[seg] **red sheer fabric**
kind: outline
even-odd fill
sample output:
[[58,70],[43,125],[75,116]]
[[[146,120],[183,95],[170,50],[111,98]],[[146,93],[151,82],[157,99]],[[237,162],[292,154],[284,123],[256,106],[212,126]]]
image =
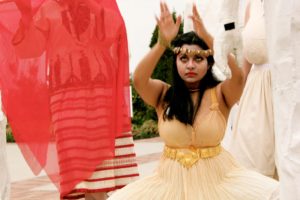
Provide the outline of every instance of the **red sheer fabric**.
[[25,158],[33,171],[38,174],[43,168],[53,182],[59,187],[62,196],[68,194],[76,184],[90,176],[97,166],[104,160],[114,156],[114,139],[123,132],[130,132],[128,54],[127,45],[126,29],[115,0],[21,0],[24,4],[17,9],[15,2],[4,0],[0,1],[0,78],[2,86],[3,106],[13,131],[14,136]]

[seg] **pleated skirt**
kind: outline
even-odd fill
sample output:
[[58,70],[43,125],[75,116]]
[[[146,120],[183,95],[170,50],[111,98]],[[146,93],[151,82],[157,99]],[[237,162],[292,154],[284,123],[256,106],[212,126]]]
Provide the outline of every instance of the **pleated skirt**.
[[185,168],[177,161],[164,157],[161,158],[160,163],[154,174],[139,180],[128,185],[110,196],[109,200],[242,200],[259,200],[278,199],[278,182],[268,177],[266,177],[256,172],[248,170],[240,166],[231,155],[230,153],[223,149],[221,153],[217,156],[200,160],[190,168]]

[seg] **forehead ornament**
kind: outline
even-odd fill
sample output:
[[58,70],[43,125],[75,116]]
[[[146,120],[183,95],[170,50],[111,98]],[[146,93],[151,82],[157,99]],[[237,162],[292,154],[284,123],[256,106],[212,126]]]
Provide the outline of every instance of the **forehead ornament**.
[[211,49],[203,50],[197,50],[191,49],[180,47],[177,47],[173,48],[174,55],[175,54],[177,55],[181,53],[183,54],[186,54],[190,56],[194,56],[197,55],[203,57],[207,57],[213,55],[213,51]]

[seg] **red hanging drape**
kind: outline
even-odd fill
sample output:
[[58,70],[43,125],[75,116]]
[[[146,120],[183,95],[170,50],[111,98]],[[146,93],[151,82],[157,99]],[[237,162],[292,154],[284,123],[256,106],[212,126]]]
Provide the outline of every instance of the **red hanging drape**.
[[[104,160],[114,156],[114,141],[116,137],[130,130],[128,53],[126,31],[124,23],[115,0],[22,0],[25,6],[18,9],[14,2],[1,0],[0,7],[0,77],[2,88],[3,107],[13,131],[14,136],[27,162],[35,174],[44,169],[60,190],[62,196],[69,193],[77,183],[89,177],[97,166]],[[22,21],[20,12],[23,8]]]

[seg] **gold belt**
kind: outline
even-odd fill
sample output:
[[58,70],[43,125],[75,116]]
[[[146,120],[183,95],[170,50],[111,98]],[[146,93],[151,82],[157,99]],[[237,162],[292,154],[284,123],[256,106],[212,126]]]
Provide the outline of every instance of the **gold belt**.
[[200,148],[191,147],[183,149],[181,149],[171,148],[167,146],[164,147],[164,150],[163,155],[167,158],[178,161],[180,164],[187,168],[189,168],[194,165],[197,161],[201,159],[208,158],[216,156],[221,153],[222,148],[220,144],[214,147]]

